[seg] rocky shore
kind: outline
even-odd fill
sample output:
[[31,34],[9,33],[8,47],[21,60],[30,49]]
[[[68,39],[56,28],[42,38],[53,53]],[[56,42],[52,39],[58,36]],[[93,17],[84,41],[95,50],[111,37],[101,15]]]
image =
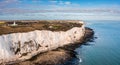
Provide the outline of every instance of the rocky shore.
[[81,42],[77,42],[73,44],[62,46],[64,47],[60,47],[56,49],[46,52],[39,54],[35,56],[28,60],[24,61],[17,61],[13,62],[5,63],[5,65],[59,65],[63,64],[68,61],[71,60],[71,59],[76,57],[76,52],[74,50],[82,44],[86,44],[84,43],[91,41],[89,40],[93,39],[94,33],[95,32],[91,29],[87,27],[85,29],[85,35],[81,40]]

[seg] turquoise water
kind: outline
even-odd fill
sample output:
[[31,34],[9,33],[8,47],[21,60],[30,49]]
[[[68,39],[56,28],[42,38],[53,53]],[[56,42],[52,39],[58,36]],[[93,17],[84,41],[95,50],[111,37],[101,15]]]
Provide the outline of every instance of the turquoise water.
[[120,65],[120,21],[84,21],[86,22],[86,26],[90,27],[90,28],[94,29],[95,33],[95,36],[98,37],[94,42],[88,42],[89,45],[83,45],[78,48],[75,50],[78,54],[79,61],[78,62],[76,65]]

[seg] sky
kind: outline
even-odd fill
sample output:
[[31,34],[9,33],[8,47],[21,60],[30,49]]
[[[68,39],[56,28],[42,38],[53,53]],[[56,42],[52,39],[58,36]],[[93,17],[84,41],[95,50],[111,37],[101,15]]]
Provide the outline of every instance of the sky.
[[48,19],[49,20],[64,19],[81,20],[120,20],[120,0],[0,0],[0,20],[44,20]]

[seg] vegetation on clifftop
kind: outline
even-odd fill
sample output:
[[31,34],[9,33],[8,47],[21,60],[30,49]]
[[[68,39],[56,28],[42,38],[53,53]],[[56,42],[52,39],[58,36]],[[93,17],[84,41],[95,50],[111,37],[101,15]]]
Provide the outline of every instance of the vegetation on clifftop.
[[[53,22],[49,21],[26,21],[28,22],[24,21],[6,21],[3,22],[4,21],[0,22],[0,35],[5,34],[15,33],[22,32],[27,32],[37,30],[44,30],[59,31],[66,31],[74,27],[81,27],[82,26],[82,22],[80,25],[80,23],[76,23],[61,21],[63,22],[59,21],[51,21]],[[13,25],[14,23],[15,22],[16,25]]]

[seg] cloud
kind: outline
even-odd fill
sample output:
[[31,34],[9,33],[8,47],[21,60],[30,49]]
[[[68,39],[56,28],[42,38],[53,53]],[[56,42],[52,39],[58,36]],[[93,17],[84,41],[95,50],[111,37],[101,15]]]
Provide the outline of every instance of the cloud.
[[[16,14],[31,13],[41,13],[52,12],[56,12],[71,13],[98,13],[98,15],[101,14],[116,14],[114,15],[119,14],[120,14],[120,9],[114,9],[110,8],[112,9],[104,8],[81,8],[79,3],[79,5],[76,5],[76,3],[72,3],[69,1],[64,1],[58,0],[60,1],[56,0],[49,0],[48,3],[54,3],[52,4],[54,5],[48,4],[47,3],[47,7],[46,4],[40,4],[34,5],[28,4],[24,4],[24,7],[23,5],[20,7],[17,6],[17,7],[10,7],[12,5],[15,6],[15,2],[17,5],[22,3],[19,3],[22,1],[16,0],[2,0],[4,1],[0,1],[0,4],[3,4],[4,4],[5,7],[4,7],[0,5],[0,10],[0,14],[14,14],[18,13]],[[32,1],[32,2],[36,1],[37,3],[38,0],[33,0]],[[7,7],[5,6],[7,5],[11,5],[9,7]],[[43,0],[39,0],[40,1],[41,1]]]
[[40,3],[44,1],[41,0],[32,0],[33,3]]
[[20,1],[18,0],[4,0],[0,1],[0,8],[5,8],[9,6],[7,5],[11,5],[20,3]]
[[58,3],[62,5],[68,5],[73,4],[69,1],[59,1]]
[[59,1],[54,0],[50,0],[51,3],[57,3]]
[[14,14],[8,15],[4,15],[0,16],[1,21],[2,20],[7,20],[5,19],[10,20],[15,20],[13,19],[18,20],[41,20],[39,19],[44,20],[61,20],[59,19],[64,20],[120,20],[120,16],[108,15],[104,16],[106,15],[102,15],[94,14],[95,15],[91,14],[90,16],[90,13],[58,13],[52,12],[54,13],[30,13],[20,14],[16,14],[12,15]]
[[49,2],[60,5],[68,5],[73,4],[69,1],[63,1],[59,0],[61,1],[53,0],[49,0]]
[[49,12],[53,13],[56,12],[69,13],[88,13],[92,14],[105,15],[120,15],[120,10],[116,9],[75,9],[71,8],[67,9],[67,7],[65,8],[60,8],[62,9],[58,8],[48,9],[44,8],[46,9],[36,10],[27,9],[17,8],[8,8],[0,9],[0,14],[18,14],[31,13],[51,13]]
[[69,5],[72,3],[68,1],[63,4]]

